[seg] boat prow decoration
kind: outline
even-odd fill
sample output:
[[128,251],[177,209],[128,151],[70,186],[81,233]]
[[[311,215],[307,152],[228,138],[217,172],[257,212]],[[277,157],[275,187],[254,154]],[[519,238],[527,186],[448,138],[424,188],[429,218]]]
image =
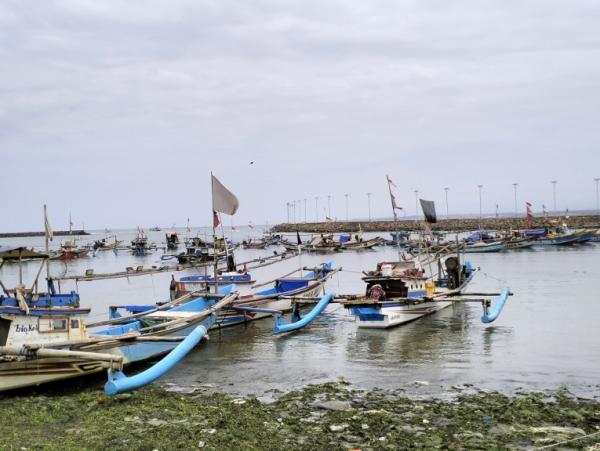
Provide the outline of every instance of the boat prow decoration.
[[504,288],[501,292],[499,296],[496,300],[493,306],[491,306],[491,302],[489,301],[484,302],[483,306],[484,312],[480,320],[484,323],[490,323],[496,320],[499,316],[503,308],[507,301],[510,294],[509,288]]

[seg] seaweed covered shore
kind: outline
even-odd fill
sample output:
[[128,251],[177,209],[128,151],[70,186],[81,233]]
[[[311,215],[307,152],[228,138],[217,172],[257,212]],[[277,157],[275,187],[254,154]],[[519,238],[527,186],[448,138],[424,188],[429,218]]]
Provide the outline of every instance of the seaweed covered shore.
[[537,392],[508,397],[497,393],[476,393],[449,400],[414,400],[399,392],[359,391],[342,382],[307,386],[304,390],[283,394],[274,402],[264,403],[253,397],[238,398],[220,393],[210,393],[199,387],[186,393],[166,391],[156,386],[108,399],[97,390],[51,395],[5,396],[0,399],[3,420],[0,424],[1,449],[33,450],[38,449],[124,449],[147,450],[194,449],[221,450],[227,449],[262,450],[296,449],[303,450],[329,449],[360,449],[365,450],[408,449],[533,449],[561,444],[559,449],[600,450],[600,402],[576,398],[567,391]]

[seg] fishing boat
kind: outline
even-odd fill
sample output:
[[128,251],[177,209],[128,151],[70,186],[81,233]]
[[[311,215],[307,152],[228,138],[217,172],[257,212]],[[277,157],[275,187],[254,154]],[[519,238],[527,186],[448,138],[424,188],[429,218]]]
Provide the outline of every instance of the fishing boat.
[[506,249],[510,250],[521,249],[527,249],[532,247],[536,242],[537,238],[531,238],[519,236],[513,236],[505,241]]
[[107,242],[107,238],[103,238],[99,240],[95,240],[92,246],[92,247],[94,251],[98,250],[103,251],[113,250],[117,249],[122,245],[123,241],[121,241],[117,240],[116,236],[114,236],[114,242],[111,243]]
[[538,238],[537,244],[542,245],[570,245],[578,243],[580,239],[582,234],[579,232],[574,232],[568,229],[564,223],[562,227],[557,226],[548,228],[545,229],[546,233],[543,237]]
[[157,226],[151,228],[148,230],[152,231],[157,232],[161,231],[161,228]]
[[[305,296],[316,296],[322,289],[325,283],[337,270],[333,268],[333,262],[326,262],[315,268],[307,269],[297,269],[286,275],[265,283],[255,286],[262,289],[246,295],[242,295],[226,310],[221,313],[214,327],[223,327],[232,326],[290,311],[292,307],[291,297],[300,295]],[[176,295],[182,295],[185,291],[178,291]],[[297,277],[291,277],[298,272],[302,273]],[[183,289],[188,289],[192,287],[183,285]]]
[[57,258],[64,260],[69,260],[87,257],[89,253],[90,249],[83,248],[79,248],[74,241],[69,241],[62,242],[60,252]]
[[323,234],[314,237],[307,243],[295,243],[288,241],[282,241],[281,244],[289,251],[297,251],[299,244],[304,252],[325,253],[338,252],[346,250],[363,250],[370,249],[381,244],[383,240],[378,237],[366,240],[362,239],[362,235],[357,234],[353,236],[349,235],[342,235],[336,240],[333,234]]
[[165,237],[166,239],[167,249],[170,250],[177,250],[179,246],[180,243],[178,235],[176,231],[172,231],[167,233],[166,233]]
[[248,285],[256,283],[249,272],[241,273],[234,271],[220,273],[217,277],[216,282],[213,275],[193,275],[180,277],[178,281],[175,282],[176,296],[180,296],[189,292],[207,290],[207,285],[226,285],[230,284],[241,285]]
[[144,256],[150,251],[150,247],[148,243],[148,239],[142,231],[138,231],[138,236],[132,240],[130,248],[133,256]]
[[[355,317],[359,328],[388,328],[404,324],[434,313],[450,306],[468,285],[476,274],[476,270],[468,260],[461,264],[460,252],[453,256],[448,256],[444,253],[419,255],[413,259],[408,259],[399,253],[399,260],[380,262],[374,271],[366,272],[362,279],[366,284],[365,295],[351,296],[341,302]],[[429,224],[437,221],[434,202],[420,199],[421,206],[425,217],[423,224],[423,235],[433,236]],[[500,313],[495,309],[491,312],[485,309],[489,307],[485,303],[483,321],[493,321]],[[509,291],[503,291],[497,306],[504,303]],[[394,212],[396,204],[390,187],[390,195]],[[429,268],[430,275],[426,275],[424,268]],[[437,267],[434,275],[434,262]],[[388,176],[388,185],[392,184]]]
[[499,252],[505,250],[507,246],[504,240],[490,242],[480,241],[472,244],[468,244],[463,248],[463,252],[468,253]]
[[476,272],[473,266],[468,261],[462,266],[458,257],[452,256],[444,260],[444,270],[440,267],[439,277],[435,280],[426,276],[423,270],[417,266],[415,261],[382,262],[378,264],[376,270],[368,273],[362,279],[366,284],[366,292],[365,296],[347,300],[344,304],[356,318],[358,327],[369,328],[387,328],[397,326],[436,312],[452,305],[452,300],[447,297],[451,294],[458,294],[470,283]]
[[[108,369],[119,373],[128,364],[152,359],[176,349],[190,333],[200,326],[206,331],[216,322],[218,311],[233,301],[237,296],[232,285],[221,288],[218,294],[189,294],[159,307],[128,317],[121,317],[113,307],[111,317],[108,321],[85,325],[91,309],[80,306],[79,294],[74,291],[58,294],[50,277],[47,292],[39,292],[36,287],[44,260],[32,287],[27,289],[20,278],[18,288],[8,289],[2,284],[4,293],[0,295],[0,391],[8,390],[91,374]],[[14,248],[0,253],[3,260],[28,256],[33,252],[24,248]],[[36,256],[44,258],[44,253]]]

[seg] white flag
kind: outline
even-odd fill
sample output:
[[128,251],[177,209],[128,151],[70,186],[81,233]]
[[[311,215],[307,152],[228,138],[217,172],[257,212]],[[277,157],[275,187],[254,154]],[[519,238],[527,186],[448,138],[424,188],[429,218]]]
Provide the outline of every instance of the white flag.
[[45,233],[46,237],[51,241],[53,240],[53,232],[49,223],[48,217],[47,214],[47,209],[45,204],[44,206],[44,215]]
[[219,212],[231,215],[235,214],[239,206],[239,202],[235,195],[222,185],[220,181],[213,175],[211,175],[212,179],[212,194],[213,212]]

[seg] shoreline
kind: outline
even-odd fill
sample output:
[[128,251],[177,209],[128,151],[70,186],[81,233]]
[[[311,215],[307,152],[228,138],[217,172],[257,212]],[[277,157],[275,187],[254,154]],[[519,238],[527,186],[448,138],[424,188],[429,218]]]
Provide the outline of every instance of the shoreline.
[[[0,238],[8,238],[31,237],[41,237],[45,236],[45,232],[41,231],[42,232],[10,232],[0,233]],[[53,234],[55,236],[81,236],[90,235],[92,234],[82,229],[67,231],[54,231]]]
[[480,392],[458,396],[453,400],[411,399],[403,391],[357,390],[341,379],[340,381],[307,386],[301,390],[284,393],[273,402],[264,403],[253,397],[237,397],[217,392],[212,393],[201,384],[183,394],[171,386],[170,391],[153,386],[128,394],[107,398],[95,388],[73,393],[65,389],[53,394],[0,395],[0,406],[7,421],[0,424],[4,445],[11,449],[167,449],[203,449],[216,450],[237,448],[262,450],[289,449],[403,449],[410,448],[433,449],[520,449],[552,445],[569,441],[569,446],[579,449],[600,444],[600,402],[578,398],[565,389],[554,391],[532,392],[508,396],[495,392]]
[[[331,233],[354,232],[361,230],[365,232],[388,232],[397,230],[414,232],[423,230],[422,220],[377,220],[375,221],[346,221],[299,223],[284,223],[273,226],[270,232],[277,233],[285,232],[290,233]],[[524,217],[501,217],[497,218],[483,218],[480,222],[479,218],[438,219],[438,222],[429,225],[433,231],[463,232],[479,230],[480,225],[487,230],[511,230],[527,228]],[[544,218],[534,217],[532,228],[542,228],[551,225],[550,221],[557,221],[559,225],[565,221],[570,228],[600,228],[600,215],[581,215],[579,216],[569,216],[567,220],[564,216],[549,216]]]

